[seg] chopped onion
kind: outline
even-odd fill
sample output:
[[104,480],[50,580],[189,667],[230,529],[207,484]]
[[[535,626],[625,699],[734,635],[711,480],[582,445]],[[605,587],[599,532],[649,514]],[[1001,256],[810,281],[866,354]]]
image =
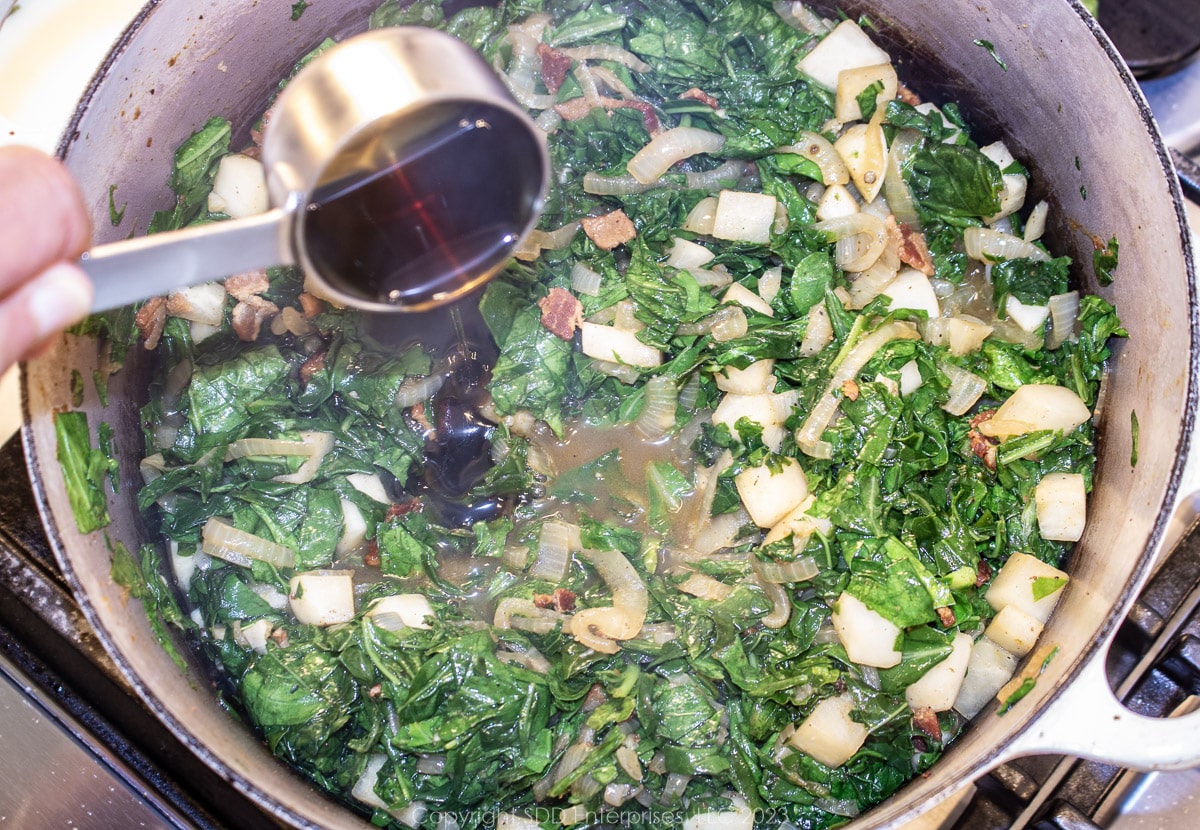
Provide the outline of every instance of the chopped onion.
[[772,303],[781,289],[782,281],[782,266],[776,266],[767,270],[759,277],[758,286],[758,294],[768,304]]
[[808,315],[808,322],[804,337],[799,348],[800,354],[805,357],[811,357],[817,354],[831,342],[833,335],[832,323],[825,306],[825,301],[823,300],[810,308]]
[[742,179],[746,171],[746,163],[739,160],[730,160],[711,170],[702,172],[689,172],[685,174],[687,188],[697,190],[705,190],[711,192],[716,192],[734,185]]
[[1046,339],[1047,346],[1051,349],[1056,349],[1068,340],[1074,340],[1076,336],[1075,329],[1080,307],[1080,296],[1077,290],[1065,293],[1051,296],[1048,303],[1050,309],[1051,327]]
[[1026,242],[1033,242],[1041,238],[1045,231],[1049,207],[1047,201],[1043,200],[1037,203],[1031,211],[1025,226],[1023,237]]
[[969,227],[964,230],[964,241],[966,252],[969,257],[986,263],[1025,258],[1037,261],[1047,261],[1051,258],[1045,251],[1033,244],[1011,234],[989,228]]
[[652,67],[630,52],[613,44],[600,43],[596,44],[560,49],[562,53],[578,61],[601,60],[617,62],[637,72],[642,73],[650,71]]
[[789,562],[765,561],[756,556],[752,556],[752,564],[757,575],[765,582],[776,584],[783,584],[806,581],[811,579],[819,573],[820,569],[815,559],[811,556],[800,556]]
[[726,342],[745,335],[748,330],[748,321],[742,307],[738,305],[726,305],[708,318],[712,322],[710,332],[714,340],[718,342]]
[[599,65],[590,65],[589,69],[593,77],[600,83],[626,100],[637,101],[641,100],[626,83],[619,78],[617,74],[607,67]]
[[630,195],[644,192],[655,187],[656,183],[644,184],[640,182],[631,175],[606,176],[589,170],[583,176],[583,188],[585,192],[596,195],[615,196]]
[[832,235],[835,242],[835,262],[843,271],[856,272],[866,271],[882,254],[889,239],[885,222],[871,213],[860,212],[855,214],[822,221],[815,224],[814,229]]
[[529,109],[544,110],[553,107],[557,102],[557,95],[534,93],[535,79],[540,70],[541,61],[537,53],[537,39],[525,31],[517,27],[511,27],[503,40],[511,46],[512,57],[507,72],[503,72],[501,66],[495,66],[501,73],[501,77],[517,101]]
[[678,389],[674,381],[666,376],[660,375],[651,378],[645,385],[643,407],[634,424],[636,431],[644,438],[650,441],[658,440],[675,426],[678,401]]
[[213,517],[207,520],[202,529],[202,551],[232,564],[249,567],[253,560],[261,561],[279,568],[290,568],[295,566],[296,560],[295,551],[282,545],[236,528],[220,518]]
[[440,775],[444,772],[447,760],[445,755],[441,754],[420,754],[417,759],[416,770],[419,774],[428,775]]
[[629,639],[637,635],[644,623],[649,603],[648,592],[638,573],[620,552],[609,550],[584,550],[583,555],[595,568],[600,577],[612,592],[613,606],[589,608],[576,613],[570,622],[570,633],[582,644],[598,652],[612,654],[620,649],[615,641]]
[[823,183],[827,186],[835,184],[846,185],[850,180],[849,170],[844,161],[831,142],[822,135],[812,131],[802,131],[799,136],[799,140],[794,144],[777,148],[774,152],[799,155],[815,163],[820,169]]
[[841,388],[845,382],[854,378],[879,349],[894,339],[919,339],[919,335],[911,325],[903,322],[893,321],[873,331],[857,343],[837,368],[824,392],[796,434],[796,441],[801,450],[814,458],[830,458],[832,453],[832,447],[820,438],[838,410]]
[[804,32],[820,35],[827,33],[832,30],[832,25],[807,7],[804,3],[797,0],[776,0],[773,4],[774,9],[781,19],[790,26]]
[[759,578],[756,582],[772,605],[772,611],[761,620],[763,626],[769,629],[776,630],[783,628],[790,619],[791,609],[791,601],[785,589],[779,584]]
[[938,368],[950,379],[949,398],[942,408],[952,415],[959,416],[963,415],[973,407],[986,389],[986,381],[981,377],[950,363],[941,363]]
[[514,253],[514,257],[523,261],[531,261],[537,258],[543,250],[562,250],[570,245],[581,226],[581,222],[577,220],[568,223],[552,231],[543,231],[539,229],[533,229],[521,240],[518,247]]
[[559,520],[548,520],[541,525],[536,559],[530,569],[529,574],[532,578],[558,583],[564,580],[571,562],[571,552],[580,548],[579,527]]
[[600,105],[600,93],[596,79],[587,64],[582,62],[577,64],[572,73],[579,84],[584,99],[594,108]]
[[871,266],[865,270],[852,275],[849,290],[852,308],[861,309],[883,293],[886,288],[897,278],[898,268],[894,268],[884,262],[882,257]]
[[658,134],[627,163],[627,170],[636,180],[644,184],[654,183],[673,165],[682,160],[701,153],[717,153],[726,142],[723,135],[693,127],[677,127]]
[[732,587],[710,576],[700,573],[693,573],[677,585],[678,590],[701,599],[716,601],[722,601],[730,596],[733,591]]
[[919,230],[920,220],[911,191],[903,177],[902,166],[910,152],[921,140],[921,135],[913,129],[902,129],[894,139],[889,154],[883,188],[883,195],[897,223],[904,224]]
[[542,111],[535,120],[536,126],[544,132],[548,134],[554,133],[563,122],[561,115],[554,109],[550,108]]
[[395,397],[395,405],[400,409],[406,409],[426,401],[439,391],[444,384],[446,379],[445,375],[436,375],[407,377],[399,386]]
[[497,603],[493,624],[499,629],[516,629],[539,634],[547,634],[561,623],[565,627],[572,618],[548,608],[540,608],[527,598],[508,597]]
[[632,300],[622,300],[615,305],[614,328],[625,331],[637,332],[646,328],[645,324],[636,318],[637,307]]
[[577,261],[573,265],[571,273],[571,287],[576,293],[594,297],[599,295],[602,282],[602,275],[581,262]]
[[628,364],[592,358],[590,364],[593,369],[601,374],[614,378],[628,385],[636,383],[641,377],[641,371],[635,366]]
[[712,196],[703,199],[690,211],[683,224],[683,229],[703,235],[711,235],[713,229],[718,201],[718,197]]

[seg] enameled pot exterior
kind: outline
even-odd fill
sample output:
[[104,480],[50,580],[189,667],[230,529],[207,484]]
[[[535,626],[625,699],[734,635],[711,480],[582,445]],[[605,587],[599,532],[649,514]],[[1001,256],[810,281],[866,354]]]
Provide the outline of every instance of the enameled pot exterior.
[[[1197,318],[1188,234],[1173,173],[1141,94],[1104,37],[1076,3],[1031,0],[991,3],[909,0],[903,3],[855,0],[840,5],[849,16],[867,15],[884,33],[901,72],[932,97],[959,99],[973,124],[1006,140],[1040,185],[1030,197],[1050,199],[1053,245],[1074,255],[1083,287],[1114,300],[1131,337],[1118,346],[1099,418],[1099,461],[1087,532],[1070,558],[1071,583],[1043,638],[1061,649],[1034,691],[1003,718],[987,709],[931,772],[855,822],[863,828],[895,825],[926,809],[972,778],[1017,754],[1068,749],[1139,766],[1200,764],[1200,721],[1158,731],[1122,748],[1127,736],[1092,725],[1079,710],[1103,684],[1102,661],[1107,644],[1158,554],[1175,503],[1196,488],[1183,477],[1196,399]],[[290,0],[229,4],[162,0],[149,4],[96,78],[61,149],[90,199],[99,242],[125,237],[173,199],[166,185],[175,146],[214,113],[229,117],[242,137],[294,60],[327,35],[340,36],[362,28],[377,0],[312,4],[293,22]],[[218,707],[198,668],[183,675],[155,643],[140,608],[109,577],[110,554],[102,534],[83,536],[75,530],[55,454],[53,412],[71,407],[71,373],[91,377],[98,360],[94,341],[67,336],[45,356],[24,366],[25,449],[48,534],[87,617],[125,675],[167,726],[207,763],[280,819],[295,826],[358,827],[367,825],[274,761],[254,737]],[[139,350],[112,379],[108,407],[101,406],[90,389],[84,407],[93,426],[105,420],[116,428],[121,482],[136,481],[141,439],[138,409],[145,398],[147,356]],[[110,498],[111,537],[136,550],[145,534],[129,484]],[[1094,239],[1120,242],[1120,263],[1113,286],[1097,286],[1090,262]],[[115,183],[114,204],[127,210],[118,228],[109,223],[109,187]],[[1140,427],[1136,466],[1132,464],[1134,416]]]

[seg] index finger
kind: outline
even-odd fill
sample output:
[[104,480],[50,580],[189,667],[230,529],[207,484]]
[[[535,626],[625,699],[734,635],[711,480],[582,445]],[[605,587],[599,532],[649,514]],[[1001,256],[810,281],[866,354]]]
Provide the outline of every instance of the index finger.
[[75,259],[88,247],[91,235],[91,223],[79,186],[61,162],[33,148],[17,146],[0,147],[0,297],[8,295],[26,280],[58,261]]

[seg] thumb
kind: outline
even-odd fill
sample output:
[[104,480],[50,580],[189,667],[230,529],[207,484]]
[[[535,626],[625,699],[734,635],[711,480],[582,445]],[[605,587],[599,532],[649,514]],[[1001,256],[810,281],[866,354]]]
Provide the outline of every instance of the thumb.
[[40,345],[62,329],[80,320],[88,314],[93,298],[93,287],[85,273],[73,263],[61,263],[52,266],[0,300],[0,372],[19,360],[31,356]]

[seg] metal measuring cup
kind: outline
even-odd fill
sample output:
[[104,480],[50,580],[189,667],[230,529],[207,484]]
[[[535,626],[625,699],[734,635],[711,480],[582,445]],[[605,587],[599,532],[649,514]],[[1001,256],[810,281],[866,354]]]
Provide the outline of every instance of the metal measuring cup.
[[266,213],[98,246],[85,253],[80,263],[95,284],[94,312],[109,309],[192,285],[261,267],[300,265],[324,297],[339,303],[375,311],[423,310],[453,300],[487,281],[505,265],[521,238],[533,228],[542,207],[550,170],[544,135],[515,102],[495,71],[467,46],[448,34],[420,27],[392,27],[358,35],[316,57],[288,83],[272,108],[261,149],[272,207]]

